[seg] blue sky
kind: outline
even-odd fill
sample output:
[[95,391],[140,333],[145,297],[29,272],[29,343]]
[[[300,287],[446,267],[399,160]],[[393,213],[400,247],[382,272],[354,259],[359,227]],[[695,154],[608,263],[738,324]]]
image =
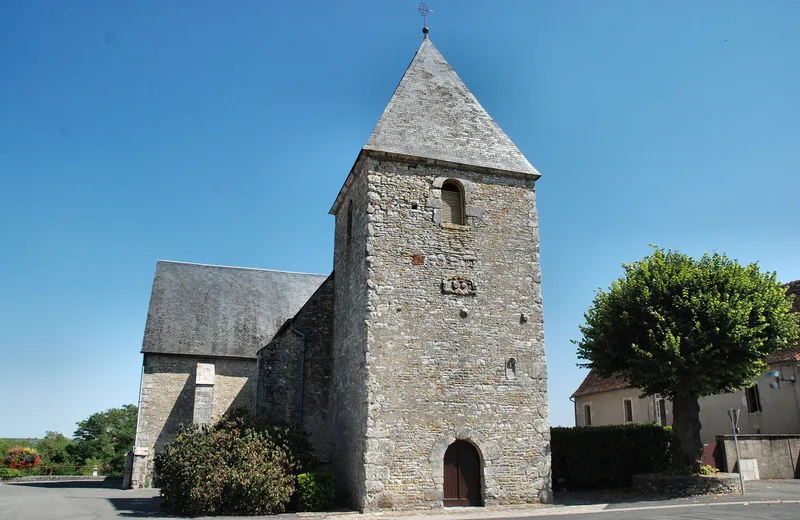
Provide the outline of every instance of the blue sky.
[[[101,409],[137,402],[141,362],[140,348],[156,259],[324,273],[331,271],[333,218],[326,213],[421,40],[421,22],[413,0],[328,2],[89,1],[61,2],[10,0],[0,4],[0,295],[1,436],[42,436],[47,429],[72,434],[76,422]],[[583,378],[572,343],[595,291],[621,275],[620,264],[647,255],[650,243],[696,255],[712,249],[777,272],[781,280],[799,279],[800,93],[800,3],[793,1],[509,1],[431,0],[431,39],[490,113],[544,177],[537,183],[549,380],[551,423],[570,425],[574,418],[569,396]]]

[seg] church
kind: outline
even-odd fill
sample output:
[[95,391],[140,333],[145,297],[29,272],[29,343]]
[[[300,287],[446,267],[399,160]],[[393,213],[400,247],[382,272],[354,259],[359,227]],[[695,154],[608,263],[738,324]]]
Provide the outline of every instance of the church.
[[356,159],[329,211],[335,219],[333,273],[322,275],[162,261],[157,263],[142,348],[143,362],[139,413],[131,476],[133,487],[150,486],[154,452],[174,437],[180,424],[212,422],[231,407],[249,407],[270,422],[297,424],[307,432],[317,455],[333,473],[338,498],[361,511],[402,510],[547,502],[551,501],[550,456],[538,222],[534,187],[540,175],[492,119],[429,39],[426,27],[423,41],[377,124]]

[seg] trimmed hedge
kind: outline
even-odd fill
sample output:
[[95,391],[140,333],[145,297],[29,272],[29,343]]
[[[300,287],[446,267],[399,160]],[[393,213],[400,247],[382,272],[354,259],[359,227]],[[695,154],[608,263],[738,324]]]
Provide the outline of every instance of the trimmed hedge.
[[12,468],[0,467],[0,478],[19,477],[21,474],[20,470]]
[[572,427],[551,427],[551,447],[553,486],[555,490],[599,489],[630,487],[632,474],[656,473],[668,470],[671,466],[673,434],[671,428],[650,423],[606,426]]

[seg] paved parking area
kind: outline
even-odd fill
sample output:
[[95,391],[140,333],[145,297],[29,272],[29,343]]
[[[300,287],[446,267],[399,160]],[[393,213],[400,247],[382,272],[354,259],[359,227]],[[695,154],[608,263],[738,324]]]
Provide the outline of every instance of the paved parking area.
[[0,520],[101,520],[121,518],[169,518],[162,514],[157,490],[125,490],[110,488],[103,482],[49,482],[45,483],[0,484]]
[[[571,520],[581,516],[585,520],[618,520],[622,517],[631,520],[678,520],[696,518],[704,520],[752,520],[756,517],[778,520],[800,519],[800,480],[749,482],[746,496],[736,495],[706,496],[681,499],[659,499],[635,500],[626,493],[573,495],[567,502],[562,496],[555,506],[504,508],[453,508],[442,511],[419,512],[410,514],[390,513],[360,515],[351,513],[307,514],[301,516],[320,519],[327,518],[346,520],[354,516],[360,520],[419,520],[438,517],[444,520],[489,518],[494,519],[519,519],[558,515],[560,520]],[[157,489],[120,490],[110,486],[118,482],[49,482],[45,483],[0,484],[0,520],[110,520],[122,518],[147,518],[155,520],[173,518],[161,512]],[[262,517],[222,517],[228,520],[266,518]],[[288,514],[270,518],[291,518],[296,519],[301,515]]]

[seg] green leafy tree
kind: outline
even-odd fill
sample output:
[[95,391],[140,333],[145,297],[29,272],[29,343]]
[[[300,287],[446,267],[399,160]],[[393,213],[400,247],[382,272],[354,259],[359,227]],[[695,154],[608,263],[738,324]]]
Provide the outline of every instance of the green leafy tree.
[[756,263],[744,266],[724,255],[707,253],[698,260],[671,250],[654,248],[653,252],[642,260],[623,266],[625,273],[606,291],[598,291],[581,327],[582,337],[577,343],[579,357],[589,362],[583,364],[605,377],[618,376],[647,395],[659,393],[673,401],[673,423],[677,447],[673,460],[677,468],[698,468],[701,450],[698,397],[739,390],[750,385],[766,368],[765,356],[786,348],[798,337],[798,316],[791,313],[791,301],[774,273],[762,273]]
[[33,447],[32,443],[25,439],[4,438],[0,438],[0,458],[6,454],[8,450],[12,448],[17,446],[28,447]]
[[88,418],[77,423],[78,428],[74,433],[74,441],[67,447],[67,451],[77,464],[86,463],[87,460],[102,461],[102,465],[110,465],[116,468],[124,467],[126,453],[134,446],[138,407],[129,404],[118,408],[112,408],[103,412],[95,413]]
[[37,443],[37,450],[41,456],[42,460],[41,466],[69,466],[73,465],[72,458],[68,452],[68,447],[72,441],[59,432],[48,431],[43,439]]

